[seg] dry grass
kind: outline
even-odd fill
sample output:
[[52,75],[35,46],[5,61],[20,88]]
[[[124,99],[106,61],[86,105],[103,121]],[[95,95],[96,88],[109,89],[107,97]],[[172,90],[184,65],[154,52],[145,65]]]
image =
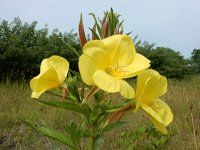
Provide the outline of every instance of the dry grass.
[[[125,127],[119,130],[105,134],[105,142],[102,149],[108,150],[111,149],[121,150],[128,149],[168,149],[192,149],[190,150],[200,149],[200,80],[200,76],[196,76],[192,78],[183,81],[171,80],[169,81],[168,92],[163,98],[170,106],[174,114],[174,119],[172,124],[168,127],[169,131],[169,135],[165,136],[155,131],[151,123],[142,112],[128,114],[124,119],[131,122]],[[55,143],[48,139],[39,135],[29,128],[18,121],[18,118],[27,118],[38,125],[49,126],[53,128],[60,129],[70,120],[77,119],[69,112],[47,107],[36,102],[30,98],[31,91],[26,83],[11,83],[9,81],[0,84],[0,149],[34,149],[32,150],[49,149],[55,147]],[[45,98],[50,99],[51,97],[45,94]]]

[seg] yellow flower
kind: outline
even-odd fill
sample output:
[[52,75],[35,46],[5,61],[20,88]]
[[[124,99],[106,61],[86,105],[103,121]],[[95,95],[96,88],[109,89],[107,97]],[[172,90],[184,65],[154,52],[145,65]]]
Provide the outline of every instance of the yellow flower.
[[83,53],[79,59],[79,68],[81,76],[84,82],[89,85],[95,85],[99,87],[99,88],[103,90],[111,93],[120,92],[121,95],[129,99],[134,98],[134,90],[127,82],[122,79],[129,78],[135,76],[140,72],[146,69],[150,66],[150,61],[146,58],[140,54],[136,53],[135,47],[132,40],[129,36],[125,35],[114,35],[102,40],[96,40],[90,41],[86,43],[83,49]]
[[59,56],[50,56],[52,57],[43,60],[40,67],[40,74],[32,79],[30,82],[30,86],[33,92],[31,97],[33,98],[37,98],[44,92],[50,89],[55,88],[61,85],[65,79],[65,78],[67,75],[69,68],[69,64],[67,60]]
[[135,111],[136,111],[140,108],[141,108],[145,111],[152,122],[157,129],[166,134],[167,134],[167,130],[165,126],[169,125],[172,121],[173,119],[173,115],[170,108],[169,107],[165,102],[158,98],[167,92],[167,79],[163,76],[160,75],[157,71],[150,69],[148,69],[138,75],[137,80],[136,99],[136,107]]

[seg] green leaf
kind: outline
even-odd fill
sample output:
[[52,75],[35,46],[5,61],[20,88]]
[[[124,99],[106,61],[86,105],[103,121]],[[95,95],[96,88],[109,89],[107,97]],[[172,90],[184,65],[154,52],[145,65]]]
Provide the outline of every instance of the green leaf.
[[48,101],[38,100],[38,102],[40,102],[46,105],[54,107],[63,109],[68,110],[69,110],[77,112],[84,114],[84,109],[79,105],[74,103],[68,102],[64,102],[52,101]]
[[125,21],[123,20],[122,20],[119,25],[119,29],[121,27],[123,22]]
[[26,120],[20,119],[18,119],[28,126],[40,133],[50,138],[60,142],[71,147],[72,148],[74,147],[73,144],[72,140],[61,133],[58,132],[51,129],[46,128],[42,127],[37,127],[30,122]]
[[109,124],[107,126],[103,128],[102,132],[109,131],[114,129],[119,128],[125,125],[127,122],[117,122]]
[[89,28],[92,32],[97,40],[100,40],[99,36],[97,34],[93,29]]
[[130,35],[132,32],[133,31],[126,33],[126,35]]
[[26,120],[24,120],[20,118],[18,119],[28,126],[35,130],[36,130],[38,129],[34,126],[36,125],[34,125],[30,122]]
[[95,15],[96,14],[91,13],[88,15],[92,15],[95,21],[95,23],[97,27],[98,32],[101,38],[102,38],[102,30],[98,23],[96,18]]
[[113,112],[120,109],[121,108],[125,106],[133,100],[127,100],[125,101],[124,102],[114,106],[108,108],[107,111],[108,112]]
[[80,55],[77,50],[68,43],[66,43],[67,47],[74,52],[74,53],[79,59]]
[[51,91],[46,91],[46,93],[51,95],[59,97],[63,97],[63,95],[54,93]]
[[73,73],[72,74],[76,76],[81,82],[82,80],[80,73],[76,71],[72,70],[69,71]]
[[37,131],[42,134],[54,140],[58,141],[71,147],[71,148],[75,147],[73,145],[73,143],[71,139],[67,137],[63,134],[59,132],[55,131],[54,130],[43,127],[39,127],[41,128],[37,128]]

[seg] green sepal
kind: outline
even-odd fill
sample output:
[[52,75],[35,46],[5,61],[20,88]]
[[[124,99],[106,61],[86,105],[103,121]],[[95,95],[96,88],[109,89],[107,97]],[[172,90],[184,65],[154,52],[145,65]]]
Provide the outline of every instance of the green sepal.
[[99,34],[102,39],[102,30],[98,23],[96,18],[95,15],[96,14],[91,13],[88,15],[92,15],[95,21],[96,26]]
[[97,40],[101,40],[100,39],[98,35],[93,29],[89,28],[94,35]]

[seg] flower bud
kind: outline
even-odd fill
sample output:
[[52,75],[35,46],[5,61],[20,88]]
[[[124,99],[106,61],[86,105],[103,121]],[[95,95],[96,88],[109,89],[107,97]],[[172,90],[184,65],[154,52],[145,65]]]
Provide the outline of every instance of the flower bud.
[[79,34],[80,42],[82,47],[83,49],[83,47],[87,42],[84,30],[84,28],[82,20],[82,13],[80,17],[79,28]]
[[109,23],[108,25],[108,19],[106,18],[103,24],[102,29],[103,38],[109,37],[108,36],[108,27]]

